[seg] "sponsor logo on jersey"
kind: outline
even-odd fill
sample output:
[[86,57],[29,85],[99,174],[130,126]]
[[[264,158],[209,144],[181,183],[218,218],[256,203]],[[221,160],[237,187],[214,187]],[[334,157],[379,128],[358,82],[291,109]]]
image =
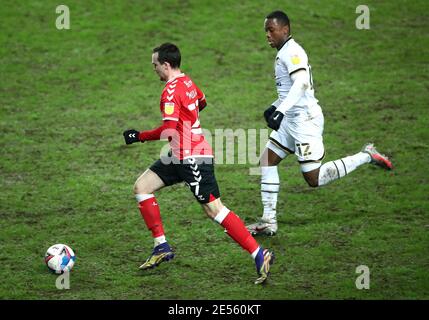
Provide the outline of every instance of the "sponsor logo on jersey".
[[298,55],[293,55],[295,56],[292,56],[291,60],[294,65],[296,65],[300,63],[300,59]]
[[174,108],[175,104],[171,102],[166,102],[164,105],[164,110],[165,114],[170,115],[172,115],[174,112]]
[[186,97],[187,95],[189,99],[192,99],[196,97],[197,95],[197,93],[195,89],[189,92],[186,92]]
[[184,81],[184,83],[189,89],[192,85],[192,81],[190,80],[188,81]]

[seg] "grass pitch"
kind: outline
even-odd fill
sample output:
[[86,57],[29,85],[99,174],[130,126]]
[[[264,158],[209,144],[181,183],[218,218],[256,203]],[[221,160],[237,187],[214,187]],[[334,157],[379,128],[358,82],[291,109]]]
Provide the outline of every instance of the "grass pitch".
[[[2,152],[0,164],[0,299],[429,299],[429,238],[427,154],[429,150],[428,113],[428,1],[367,1],[370,11],[370,30],[357,30],[355,26],[357,2],[331,1],[278,2],[274,1],[69,1],[71,30],[55,29],[57,1],[2,1],[0,15],[0,145]],[[176,258],[154,270],[142,272],[137,269],[152,250],[152,240],[139,214],[132,192],[133,182],[159,155],[163,142],[124,146],[122,131],[129,128],[150,129],[160,124],[159,97],[163,86],[151,68],[151,49],[165,41],[175,42],[182,50],[182,68],[205,92],[209,105],[201,114],[202,127],[213,132],[217,129],[267,129],[261,113],[276,98],[273,76],[274,50],[267,45],[263,28],[264,16],[275,9],[285,10],[291,18],[293,36],[307,51],[313,71],[316,93],[325,114],[325,145],[328,161],[358,152],[365,142],[371,141],[394,160],[395,171],[387,172],[372,166],[365,166],[341,180],[319,189],[310,189],[303,180],[296,159],[289,157],[280,165],[281,185],[278,207],[279,232],[275,237],[259,239],[262,245],[273,249],[277,257],[269,283],[261,288],[252,284],[256,275],[253,261],[219,227],[205,216],[191,194],[183,185],[167,188],[157,194],[168,240],[176,251]],[[216,172],[224,203],[249,224],[262,214],[258,176],[249,175],[250,164],[218,164]],[[47,271],[43,258],[46,248],[55,243],[66,243],[76,251],[77,261],[71,276],[70,290],[57,291],[54,276]],[[355,270],[360,264],[370,267],[370,290],[357,290]]]

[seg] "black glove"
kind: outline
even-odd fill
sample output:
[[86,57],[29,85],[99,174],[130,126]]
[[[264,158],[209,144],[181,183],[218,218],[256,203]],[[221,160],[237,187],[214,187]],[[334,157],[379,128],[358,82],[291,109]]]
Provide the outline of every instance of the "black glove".
[[199,111],[199,112],[203,110],[207,105],[206,101],[204,99],[201,103],[200,101],[198,105]]
[[268,121],[272,114],[276,111],[276,107],[271,105],[271,106],[264,111],[264,117],[267,123],[268,123]]
[[124,135],[125,142],[127,145],[130,144],[141,141],[139,139],[139,131],[133,130],[135,129],[131,129],[123,132],[123,137]]
[[277,131],[279,128],[284,116],[284,114],[278,111],[275,111],[268,120],[268,126],[272,129]]

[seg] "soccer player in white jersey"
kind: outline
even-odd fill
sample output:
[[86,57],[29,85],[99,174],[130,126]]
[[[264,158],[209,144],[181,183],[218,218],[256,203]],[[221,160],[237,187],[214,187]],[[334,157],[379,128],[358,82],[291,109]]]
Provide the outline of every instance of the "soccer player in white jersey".
[[359,153],[322,164],[325,153],[323,138],[324,117],[322,111],[314,94],[312,75],[306,52],[291,36],[289,18],[283,11],[274,11],[266,17],[264,24],[266,34],[269,45],[278,51],[275,60],[275,79],[278,98],[264,113],[268,126],[273,129],[260,161],[261,171],[261,193],[263,208],[263,216],[258,222],[247,226],[248,230],[254,235],[273,235],[277,232],[276,205],[280,184],[277,166],[288,154],[295,154],[298,158],[304,178],[311,187],[320,187],[345,176],[363,164],[372,163],[388,170],[393,168],[392,164],[387,157],[379,153],[371,143],[366,144]]

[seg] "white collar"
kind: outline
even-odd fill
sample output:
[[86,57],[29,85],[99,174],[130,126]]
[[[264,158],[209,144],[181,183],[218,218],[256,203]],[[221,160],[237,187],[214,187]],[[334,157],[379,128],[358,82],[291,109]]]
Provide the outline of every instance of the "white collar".
[[178,78],[181,77],[185,76],[185,74],[184,73],[180,73],[180,74],[171,79],[166,82],[167,85],[168,83],[173,81]]

